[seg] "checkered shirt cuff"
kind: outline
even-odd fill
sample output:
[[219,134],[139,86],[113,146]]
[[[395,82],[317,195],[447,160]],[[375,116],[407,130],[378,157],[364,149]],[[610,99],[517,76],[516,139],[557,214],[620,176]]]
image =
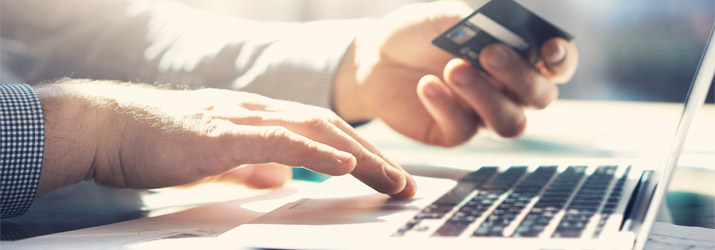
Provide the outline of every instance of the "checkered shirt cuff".
[[29,85],[22,84],[0,84],[0,193],[0,213],[2,218],[20,215],[29,208],[34,198],[39,181],[44,149],[44,118],[39,98]]

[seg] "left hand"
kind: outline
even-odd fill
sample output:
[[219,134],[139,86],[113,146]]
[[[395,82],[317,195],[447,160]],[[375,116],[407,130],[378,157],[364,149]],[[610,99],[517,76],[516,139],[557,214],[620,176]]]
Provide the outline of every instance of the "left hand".
[[377,118],[404,135],[425,143],[446,146],[454,146],[467,142],[482,126],[490,129],[502,136],[511,137],[521,134],[526,124],[524,109],[528,107],[541,109],[546,107],[558,97],[558,90],[555,84],[570,81],[576,69],[578,54],[574,45],[566,40],[558,38],[547,41],[539,51],[545,63],[544,67],[537,69],[530,65],[512,49],[502,44],[495,44],[485,47],[480,54],[480,61],[489,74],[475,70],[465,61],[454,57],[431,44],[431,40],[471,13],[472,9],[463,2],[440,2],[413,4],[399,9],[360,32],[343,60],[337,75],[334,96],[337,113],[348,122]]
[[322,108],[291,102],[276,100],[251,93],[214,89],[184,90],[167,90],[136,84],[76,79],[38,86],[36,90],[42,104],[45,123],[45,143],[38,195],[83,180],[92,180],[101,185],[124,188],[152,188],[182,185],[199,181],[228,181],[258,188],[277,187],[291,178],[288,166],[298,166],[329,175],[343,175],[349,173],[377,191],[396,197],[410,197],[415,194],[416,185],[412,177],[359,135],[332,111]]

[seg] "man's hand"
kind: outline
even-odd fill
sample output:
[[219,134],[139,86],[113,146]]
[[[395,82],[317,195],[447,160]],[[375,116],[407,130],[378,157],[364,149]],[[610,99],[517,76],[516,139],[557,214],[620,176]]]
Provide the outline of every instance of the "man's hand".
[[46,144],[39,194],[85,179],[92,179],[100,184],[113,187],[152,188],[187,184],[207,177],[226,178],[255,187],[270,187],[282,184],[290,178],[290,169],[284,166],[300,166],[322,173],[333,175],[351,174],[377,191],[399,197],[411,197],[417,188],[411,177],[396,164],[383,156],[375,147],[361,137],[345,122],[329,110],[296,103],[276,100],[249,93],[210,89],[183,91],[154,89],[146,86],[102,82],[82,83],[81,79],[76,82],[41,86],[37,90],[43,104],[46,123]]
[[454,146],[466,142],[482,127],[490,129],[502,136],[511,137],[521,134],[526,124],[524,108],[545,108],[558,97],[558,90],[555,84],[569,81],[575,72],[578,55],[574,44],[562,39],[553,39],[544,44],[540,51],[545,66],[535,69],[507,45],[495,44],[485,47],[480,54],[480,61],[489,75],[475,70],[465,61],[454,57],[431,44],[431,40],[471,13],[472,9],[462,2],[440,2],[409,5],[399,9],[360,32],[345,57],[338,72],[334,97],[338,114],[349,122],[375,118],[379,118],[396,130],[421,142],[445,146]]

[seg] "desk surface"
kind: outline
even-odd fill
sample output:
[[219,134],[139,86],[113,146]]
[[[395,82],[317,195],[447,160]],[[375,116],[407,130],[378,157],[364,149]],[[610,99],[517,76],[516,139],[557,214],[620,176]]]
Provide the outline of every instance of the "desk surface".
[[[360,132],[393,159],[403,163],[415,162],[420,163],[428,162],[447,157],[513,157],[532,158],[555,157],[631,157],[646,154],[667,152],[675,132],[682,110],[682,104],[663,103],[614,102],[561,100],[545,110],[537,111],[527,110],[527,128],[524,134],[516,139],[506,139],[500,138],[486,131],[464,145],[450,149],[428,146],[416,143],[388,129],[383,122],[376,121],[359,128]],[[715,109],[715,105],[710,104],[705,106],[697,115],[689,134],[684,149],[685,155],[697,154],[702,157],[715,154]],[[709,168],[715,169],[715,161],[711,161]],[[425,154],[414,154],[416,152],[429,151]]]
[[[3,239],[16,236],[6,234],[17,229],[26,236],[31,236],[126,221],[92,229],[85,237],[94,237],[112,232],[126,232],[135,238],[142,235],[150,238],[179,231],[184,235],[213,236],[253,219],[281,204],[299,189],[312,188],[316,183],[295,182],[282,189],[274,191],[256,191],[234,186],[210,184],[188,189],[171,188],[155,190],[122,190],[103,188],[90,183],[83,183],[57,191],[38,200],[26,215],[2,221]],[[516,158],[571,157],[625,157],[658,154],[667,148],[675,130],[682,106],[677,104],[614,102],[561,101],[546,110],[528,113],[529,124],[526,133],[521,138],[512,140],[499,139],[487,133],[483,133],[465,145],[451,149],[446,149],[418,144],[392,131],[379,120],[361,127],[357,130],[393,159],[405,164],[437,162],[448,157],[452,159],[482,157],[494,158],[505,157]],[[715,227],[714,211],[715,186],[715,142],[715,105],[706,105],[697,118],[688,138],[678,171],[670,187],[669,206],[678,224]],[[142,234],[131,230],[138,227],[143,227]]]

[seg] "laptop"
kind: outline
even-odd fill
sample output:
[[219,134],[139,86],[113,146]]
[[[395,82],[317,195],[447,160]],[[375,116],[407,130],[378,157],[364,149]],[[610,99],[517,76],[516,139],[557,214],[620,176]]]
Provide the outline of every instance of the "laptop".
[[561,249],[643,249],[672,176],[693,118],[704,102],[715,73],[715,48],[712,44],[715,34],[711,29],[709,39],[689,91],[666,161],[662,162],[634,159],[542,159],[538,160],[508,159],[487,163],[480,161],[478,166],[425,166],[406,168],[414,174],[420,188],[415,198],[407,200],[393,199],[375,192],[351,177],[333,177],[302,198],[274,210],[249,223],[237,227],[220,237],[241,245],[265,248],[296,249]]

